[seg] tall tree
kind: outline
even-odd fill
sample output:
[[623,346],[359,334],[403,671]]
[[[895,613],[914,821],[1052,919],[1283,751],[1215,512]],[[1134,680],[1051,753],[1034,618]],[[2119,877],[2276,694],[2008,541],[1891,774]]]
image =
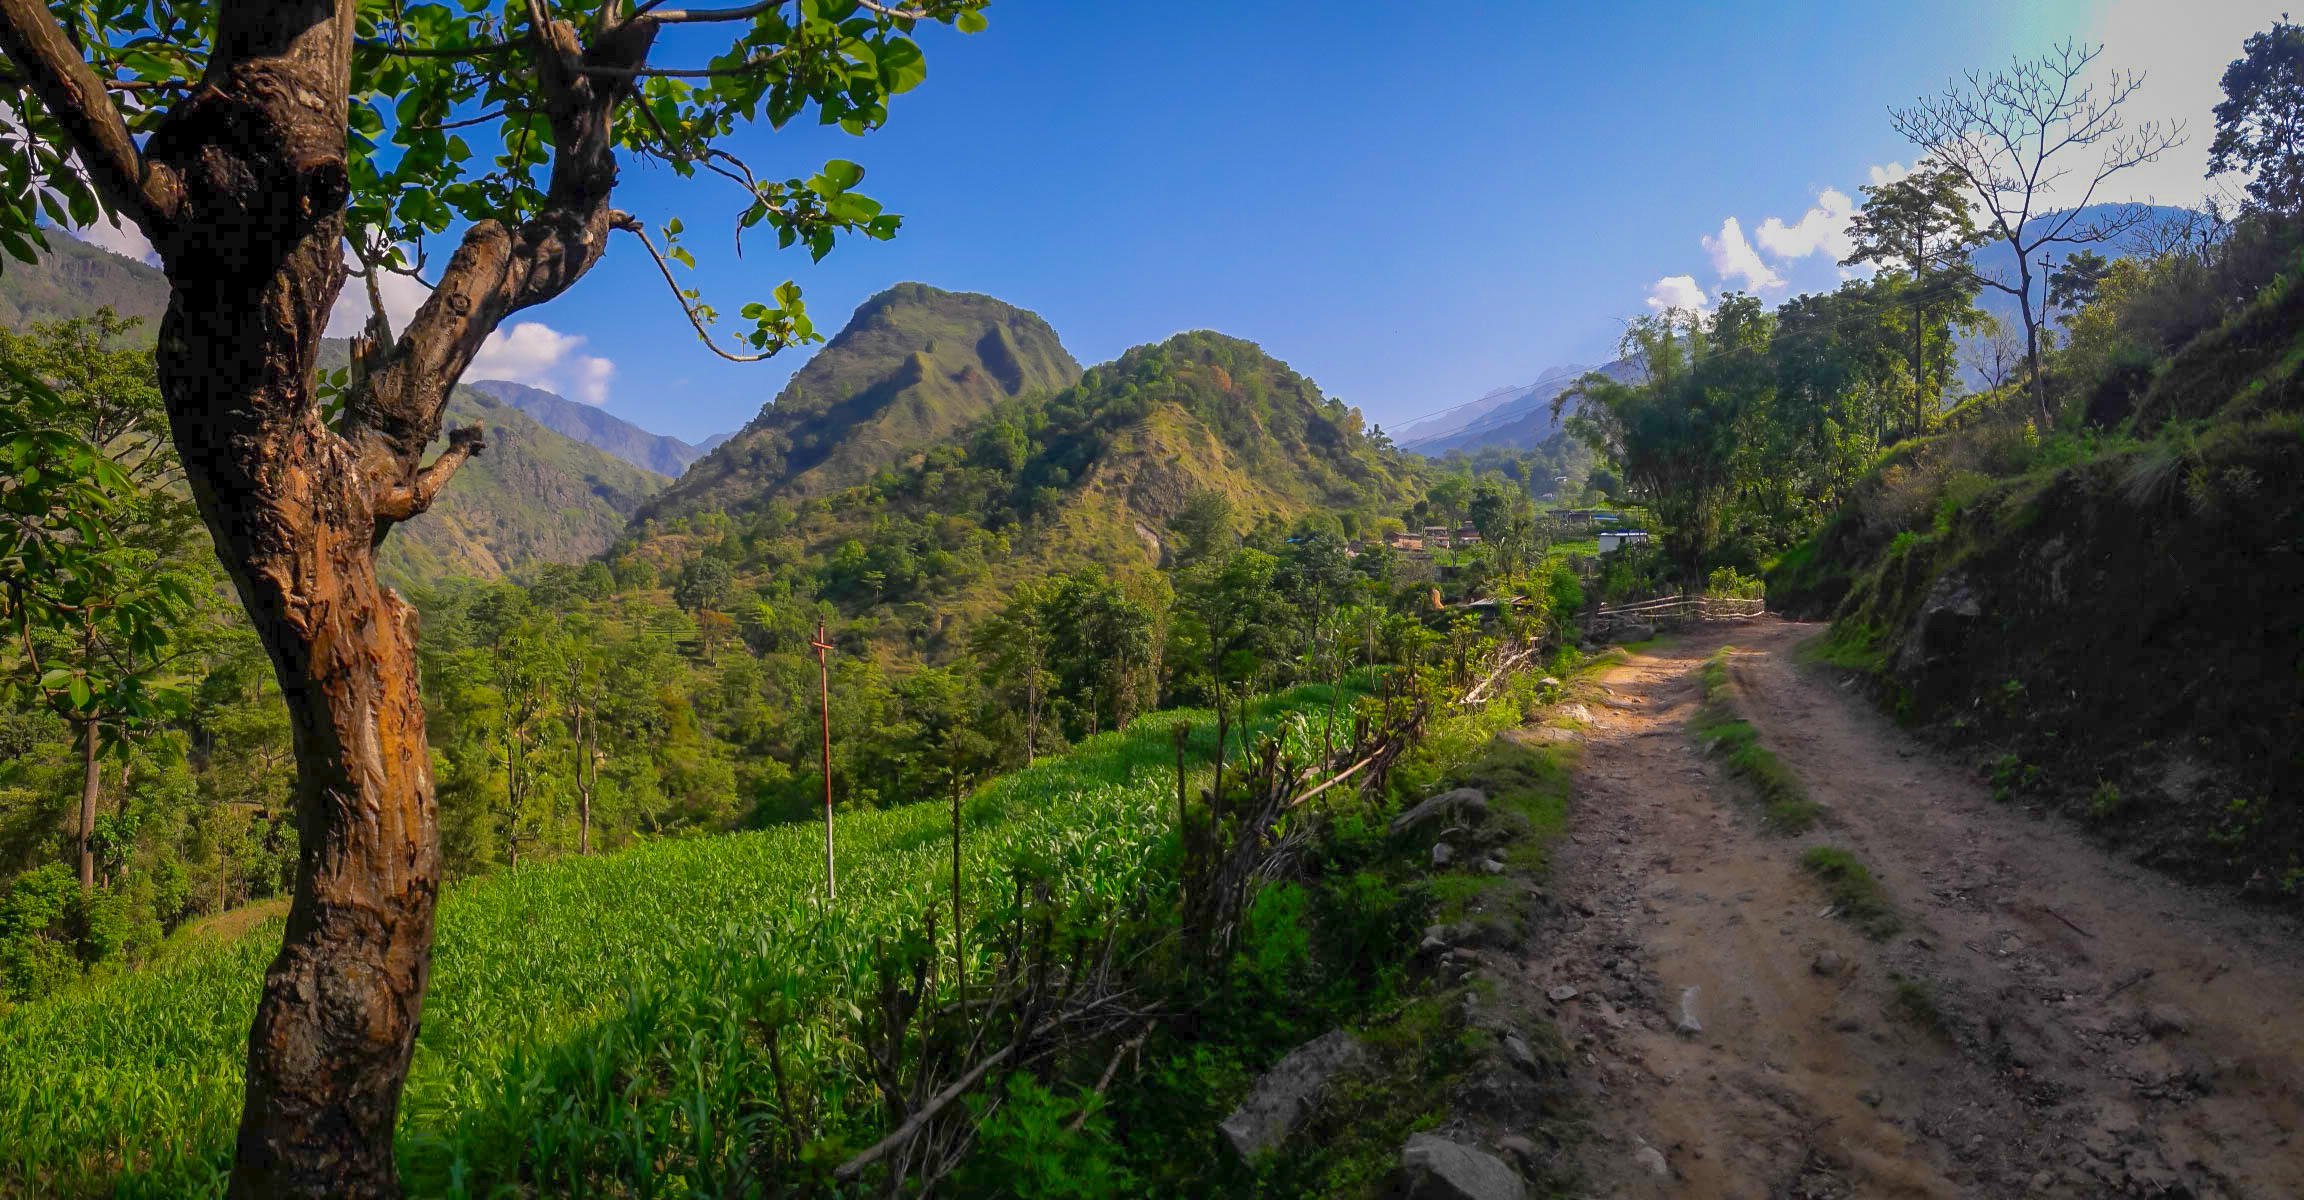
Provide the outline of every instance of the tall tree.
[[[761,178],[719,143],[762,113],[779,128],[806,108],[858,134],[884,122],[888,99],[924,77],[923,56],[909,35],[923,19],[981,29],[980,0],[923,0],[903,9],[868,0],[771,0],[725,9],[566,4],[359,6],[352,0],[242,0],[50,8],[39,0],[0,0],[4,174],[18,182],[0,202],[0,247],[29,262],[42,214],[83,224],[112,217],[137,225],[157,250],[172,290],[159,341],[159,379],[190,490],[279,677],[295,730],[302,857],[282,951],[268,971],[251,1038],[234,1194],[368,1196],[398,1193],[392,1134],[428,975],[440,853],[409,605],[376,579],[376,551],[393,526],[425,512],[458,467],[485,446],[479,427],[458,430],[427,464],[451,387],[505,317],[558,296],[591,269],[619,229],[655,248],[639,217],[613,207],[619,152],[723,177],[738,189],[737,228],[762,225],[821,256],[842,233],[892,236],[897,220],[852,190],[862,169],[837,161],[809,179]],[[347,256],[358,261],[376,314],[354,346],[348,391],[331,398],[315,382],[321,333],[348,274]],[[426,270],[428,243],[461,222],[463,231],[407,328],[394,332],[381,314],[380,273]],[[750,358],[814,337],[794,287],[744,309]],[[720,25],[734,32],[702,66],[658,66],[650,53],[666,27]],[[680,301],[702,334],[714,312],[683,290]],[[464,139],[477,127],[504,148],[491,162]]]
[[1601,372],[1589,372],[1552,401],[1555,418],[1570,401],[1578,406],[1567,427],[1621,471],[1626,486],[1663,524],[1662,541],[1686,589],[1701,583],[1702,565],[1719,543],[1747,417],[1766,400],[1774,372],[1766,354],[1771,319],[1755,297],[1729,293],[1711,318],[1678,310],[1634,319],[1626,334],[1621,352],[1642,367],[1639,383],[1623,383]]
[[2253,205],[2278,215],[2294,215],[2304,210],[2304,27],[2283,18],[2269,30],[2251,35],[2244,44],[2244,55],[2229,65],[2220,80],[2226,99],[2214,108],[2215,134],[2208,159],[2209,174],[2243,170],[2251,175],[2246,191]]
[[2084,80],[2103,48],[2070,41],[2035,59],[2018,61],[1999,71],[1970,70],[1938,96],[1919,98],[1912,106],[1891,109],[1892,125],[1977,198],[1985,216],[1984,235],[2007,246],[2014,258],[2015,281],[1979,272],[1978,281],[2014,297],[2022,321],[2038,422],[2043,431],[2055,427],[2041,361],[2046,295],[2034,286],[2035,255],[2060,246],[2108,243],[2149,218],[2149,208],[2131,204],[2108,216],[2088,213],[2105,183],[2121,172],[2150,161],[2182,142],[2182,125],[2147,121],[2130,128],[2121,109],[2144,83],[2143,73],[2114,70],[2098,83]]
[[[1912,391],[1911,432],[1925,432],[1929,415],[1940,401],[1949,373],[1953,325],[1973,325],[1973,300],[1979,288],[1966,256],[1978,243],[1978,232],[1958,173],[1935,163],[1925,163],[1905,178],[1865,187],[1866,203],[1849,228],[1856,249],[1840,263],[1845,267],[1866,263],[1904,276],[1903,301],[1908,312],[1909,380]],[[1928,350],[1932,342],[1943,350],[1932,364]]]

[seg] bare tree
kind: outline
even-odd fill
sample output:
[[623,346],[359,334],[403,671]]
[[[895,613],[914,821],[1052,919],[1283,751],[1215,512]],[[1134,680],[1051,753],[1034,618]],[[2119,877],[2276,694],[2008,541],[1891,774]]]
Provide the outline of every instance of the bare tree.
[[1966,343],[1963,352],[1967,365],[1974,371],[1989,393],[1997,393],[2013,378],[2024,352],[2008,323],[1988,314],[1980,324],[1977,334]]
[[2108,243],[2148,219],[2149,208],[2131,204],[2107,216],[2086,217],[2101,187],[2117,173],[2150,161],[2182,141],[2182,125],[2147,121],[2130,129],[2119,109],[2145,81],[2142,72],[2112,71],[2098,82],[2083,81],[2103,48],[2069,41],[2036,59],[2013,61],[2005,71],[1969,71],[1939,94],[1890,111],[1894,128],[1962,178],[1987,216],[1985,235],[2008,246],[2015,258],[2015,281],[1978,271],[1978,281],[2015,297],[2022,320],[2027,362],[2041,429],[2054,427],[2040,362],[2047,296],[2034,290],[2035,254],[2053,246]]

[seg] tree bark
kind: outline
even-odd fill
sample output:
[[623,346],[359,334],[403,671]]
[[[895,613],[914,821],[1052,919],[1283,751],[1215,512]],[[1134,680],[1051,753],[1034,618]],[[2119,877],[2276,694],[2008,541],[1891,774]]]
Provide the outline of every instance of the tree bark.
[[78,818],[77,844],[79,885],[83,896],[92,892],[95,883],[93,836],[101,785],[98,721],[93,713],[80,721],[83,747],[83,779]]

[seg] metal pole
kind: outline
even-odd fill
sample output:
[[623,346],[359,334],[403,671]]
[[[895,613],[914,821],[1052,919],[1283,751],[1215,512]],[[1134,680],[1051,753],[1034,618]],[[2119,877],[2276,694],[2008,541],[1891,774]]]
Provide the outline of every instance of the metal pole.
[[834,849],[831,744],[829,720],[828,665],[827,653],[833,648],[825,639],[824,624],[820,622],[815,638],[810,644],[818,653],[820,669],[820,704],[822,723],[826,871],[828,902],[837,899]]

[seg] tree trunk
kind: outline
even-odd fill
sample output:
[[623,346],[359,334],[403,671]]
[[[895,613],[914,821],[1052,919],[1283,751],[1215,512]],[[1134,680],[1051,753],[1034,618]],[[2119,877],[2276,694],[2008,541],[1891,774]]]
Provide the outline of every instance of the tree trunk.
[[79,884],[83,895],[89,894],[94,888],[94,859],[93,836],[101,783],[98,720],[93,713],[80,721],[83,747],[83,780],[78,817],[77,847]]
[[211,54],[201,78],[138,146],[102,84],[46,5],[0,0],[0,41],[109,203],[151,238],[172,287],[155,361],[185,479],[284,692],[298,773],[294,794],[300,856],[282,949],[268,969],[250,1036],[246,1094],[230,1191],[233,1196],[394,1197],[399,1191],[392,1153],[397,1110],[428,978],[439,864],[434,791],[414,654],[414,610],[376,579],[375,551],[393,524],[424,512],[460,463],[483,448],[479,428],[454,431],[446,451],[424,466],[450,389],[491,331],[509,314],[558,296],[598,260],[612,227],[638,227],[608,204],[616,179],[611,114],[654,42],[655,21],[623,21],[584,46],[569,22],[536,21],[534,66],[554,151],[545,203],[514,226],[491,220],[473,224],[408,327],[396,338],[380,317],[354,345],[354,383],[332,428],[312,395],[322,331],[344,280],[344,214],[351,183],[346,146],[355,0],[251,0],[215,5]]
[[352,26],[350,1],[220,9],[218,65],[150,143],[151,156],[179,163],[185,179],[182,220],[157,238],[173,290],[158,342],[157,368],[185,475],[222,560],[271,659],[288,708],[298,775],[293,799],[301,847],[283,948],[268,968],[250,1036],[246,1097],[231,1188],[233,1196],[397,1196],[392,1133],[428,978],[438,863],[433,786],[413,649],[414,611],[377,581],[374,551],[382,530],[372,466],[353,442],[324,426],[310,391],[323,328],[342,283],[345,105]]

